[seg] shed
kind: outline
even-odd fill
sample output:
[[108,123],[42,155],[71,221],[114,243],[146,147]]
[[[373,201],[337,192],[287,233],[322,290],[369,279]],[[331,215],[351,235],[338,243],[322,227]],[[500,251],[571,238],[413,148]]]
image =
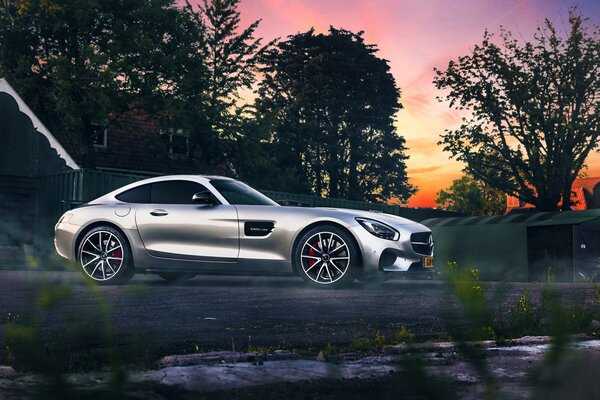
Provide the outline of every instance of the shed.
[[36,212],[38,197],[37,177],[44,175],[75,169],[79,167],[55,138],[8,83],[5,79],[0,79],[0,137],[2,141],[0,148],[0,264],[19,263],[27,249],[33,245],[34,237],[34,226],[38,223]]
[[589,279],[597,272],[600,259],[600,208],[580,211],[546,212],[500,215],[502,216],[429,219],[421,222],[432,229],[434,235],[436,264],[438,268],[445,266],[449,262],[456,262],[459,267],[476,268],[480,269],[480,277],[485,280],[523,281],[544,281],[548,279],[565,282],[571,282],[582,278]]

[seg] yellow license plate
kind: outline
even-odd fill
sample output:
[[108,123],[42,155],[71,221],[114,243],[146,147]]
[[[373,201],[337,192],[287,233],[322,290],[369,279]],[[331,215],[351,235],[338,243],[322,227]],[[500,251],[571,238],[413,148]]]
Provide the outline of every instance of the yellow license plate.
[[427,268],[433,268],[433,258],[431,257],[425,257],[424,260],[424,267]]

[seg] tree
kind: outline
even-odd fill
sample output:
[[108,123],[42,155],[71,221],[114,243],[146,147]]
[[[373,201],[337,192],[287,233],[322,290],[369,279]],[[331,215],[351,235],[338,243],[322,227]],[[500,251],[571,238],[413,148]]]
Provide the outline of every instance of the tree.
[[455,158],[466,163],[466,171],[478,179],[541,210],[569,209],[571,205],[571,187],[581,170],[589,154],[597,148],[600,129],[600,32],[597,26],[592,30],[585,26],[585,20],[573,8],[569,15],[570,32],[562,37],[548,19],[539,29],[532,42],[519,43],[508,31],[501,30],[499,45],[494,42],[495,36],[486,32],[482,43],[474,47],[473,52],[450,62],[446,71],[436,70],[435,85],[447,93],[440,99],[449,102],[450,107],[469,110],[471,114],[457,130],[446,130],[440,143]]
[[492,187],[481,181],[479,181],[468,175],[464,175],[460,179],[454,180],[451,186],[438,192],[435,202],[445,210],[457,212],[467,215],[494,215],[503,214],[506,209],[506,195],[500,191]]
[[[231,159],[230,155],[236,150],[235,141],[244,137],[244,125],[251,117],[246,105],[241,100],[241,91],[251,89],[256,80],[256,74],[258,70],[258,63],[264,51],[271,46],[273,41],[262,47],[262,39],[253,37],[260,23],[259,19],[242,30],[240,26],[240,14],[238,10],[239,0],[204,0],[203,6],[196,9],[188,2],[185,8],[203,34],[203,40],[197,42],[192,52],[199,57],[198,62],[207,68],[206,85],[201,77],[202,85],[195,90],[188,89],[189,95],[202,97],[201,101],[190,101],[186,99],[187,106],[183,112],[191,114],[191,126],[194,142],[200,145],[207,160],[213,168],[221,165]],[[194,74],[188,75],[189,88],[194,87]]]
[[92,147],[94,136],[100,133],[97,124],[109,124],[125,112],[139,108],[151,114],[165,110],[177,78],[184,72],[187,62],[189,43],[195,39],[194,26],[176,6],[172,0],[107,0],[103,1],[49,0],[16,1],[8,0],[0,3],[0,75],[7,77],[16,88],[25,95],[35,112],[42,116],[51,127],[79,135],[84,167],[92,167],[94,163]]
[[328,34],[315,34],[314,30],[290,36],[265,54],[264,78],[260,84],[256,106],[261,119],[269,122],[269,137],[276,155],[277,168],[298,170],[298,182],[307,182],[311,191],[320,195],[372,201],[387,201],[393,198],[405,202],[416,190],[407,182],[404,139],[398,135],[394,126],[395,113],[402,107],[399,101],[400,93],[386,60],[376,57],[377,46],[365,44],[362,32],[356,33],[331,27]]

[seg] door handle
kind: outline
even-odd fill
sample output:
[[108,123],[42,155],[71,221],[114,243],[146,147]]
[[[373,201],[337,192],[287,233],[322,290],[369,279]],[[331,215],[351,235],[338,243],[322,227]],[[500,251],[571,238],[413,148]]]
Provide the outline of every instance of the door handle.
[[168,212],[166,210],[162,209],[155,209],[150,212],[151,215],[156,216],[164,216],[168,215]]

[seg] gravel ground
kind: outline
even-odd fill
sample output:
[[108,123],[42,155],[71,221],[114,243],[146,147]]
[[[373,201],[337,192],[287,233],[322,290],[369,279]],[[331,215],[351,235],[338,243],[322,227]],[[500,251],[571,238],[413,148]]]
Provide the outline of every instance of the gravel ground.
[[[94,291],[84,284],[77,273],[66,272],[16,271],[0,271],[0,364],[7,364],[11,356],[18,358],[20,347],[5,338],[6,326],[10,323],[34,327],[34,332],[40,336],[41,349],[28,348],[42,352],[52,358],[61,357],[67,370],[97,369],[109,361],[111,354],[106,355],[107,346],[112,348],[121,360],[132,365],[150,366],[165,355],[214,350],[245,350],[249,348],[298,349],[316,353],[327,345],[346,345],[361,337],[373,337],[377,331],[390,339],[404,326],[412,331],[418,340],[444,339],[466,326],[453,298],[447,292],[443,283],[438,281],[395,281],[366,285],[358,283],[347,289],[330,291],[309,288],[298,278],[260,278],[200,276],[184,284],[169,285],[153,275],[137,276],[127,285],[119,287],[102,287]],[[545,285],[529,283],[495,284],[485,284],[492,307],[497,309],[497,318],[502,318],[501,310],[507,310],[501,303],[513,303],[525,288],[530,290],[533,299],[538,299]],[[566,302],[579,304],[592,301],[593,286],[581,284],[557,284],[556,288]],[[109,306],[110,315],[107,319],[100,304]]]

